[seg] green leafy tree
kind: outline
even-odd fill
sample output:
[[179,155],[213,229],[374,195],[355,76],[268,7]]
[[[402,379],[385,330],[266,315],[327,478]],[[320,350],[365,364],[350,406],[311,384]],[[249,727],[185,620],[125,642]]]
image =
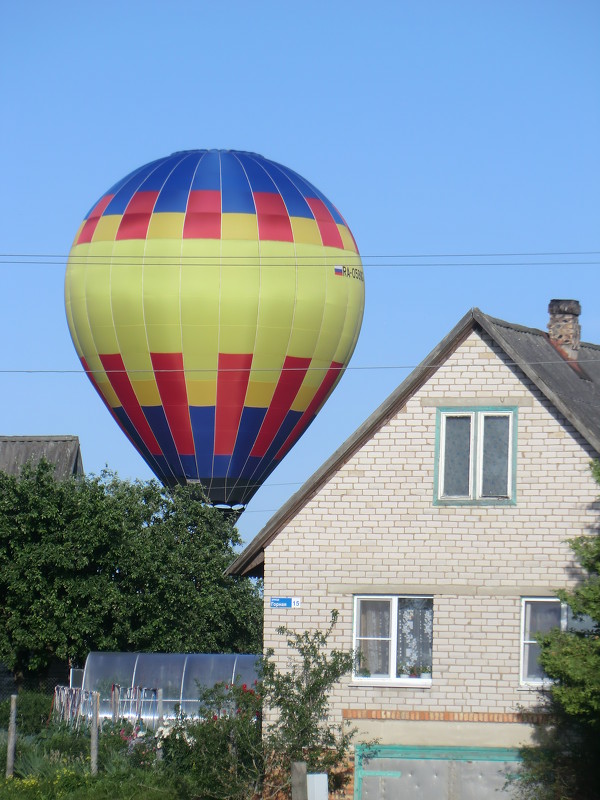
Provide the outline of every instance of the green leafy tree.
[[[576,617],[586,622],[567,631],[556,629],[537,638],[541,646],[540,663],[551,681],[543,706],[549,712],[548,723],[539,730],[537,746],[523,748],[521,752],[524,766],[518,784],[521,797],[533,800],[589,800],[600,797],[600,774],[597,767],[600,762],[600,535],[577,537],[569,543],[587,577],[572,591],[557,592],[560,599],[568,605]],[[596,461],[591,467],[596,481],[600,484],[600,464]]]
[[0,658],[20,680],[30,676],[42,677],[54,659],[81,664],[90,650],[232,652],[261,652],[262,605],[258,586],[249,580],[224,576],[224,570],[235,556],[234,549],[240,540],[237,531],[219,510],[199,501],[193,489],[181,486],[170,492],[154,482],[127,482],[106,471],[99,477],[56,481],[52,465],[42,461],[38,466],[26,468],[18,478],[0,472]]

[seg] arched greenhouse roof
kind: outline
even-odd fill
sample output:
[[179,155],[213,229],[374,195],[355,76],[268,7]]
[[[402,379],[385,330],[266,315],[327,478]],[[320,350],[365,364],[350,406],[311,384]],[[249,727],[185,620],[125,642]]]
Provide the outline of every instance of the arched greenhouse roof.
[[100,716],[109,716],[113,713],[114,689],[119,686],[122,702],[128,691],[137,688],[152,690],[162,689],[164,716],[172,716],[179,710],[189,716],[196,716],[200,687],[211,687],[218,683],[233,683],[236,679],[251,686],[258,677],[259,656],[248,654],[211,654],[92,652],[87,657],[84,671],[82,689],[100,693]]

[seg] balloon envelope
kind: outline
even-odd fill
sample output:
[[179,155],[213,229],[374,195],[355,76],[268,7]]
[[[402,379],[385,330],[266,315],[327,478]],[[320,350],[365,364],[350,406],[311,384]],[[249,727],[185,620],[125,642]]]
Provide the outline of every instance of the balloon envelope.
[[365,303],[363,271],[356,244],[342,216],[323,194],[292,170],[256,154],[236,151],[197,150],[177,153],[138,168],[102,195],[81,223],[68,259],[65,287],[66,310],[71,335],[84,368],[114,418],[160,480],[166,484],[201,482],[211,503],[245,504],[308,426],[337,383],[355,348]]

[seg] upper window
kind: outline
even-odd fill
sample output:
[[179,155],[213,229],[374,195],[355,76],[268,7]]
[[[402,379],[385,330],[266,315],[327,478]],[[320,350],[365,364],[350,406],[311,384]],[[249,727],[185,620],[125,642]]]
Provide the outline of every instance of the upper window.
[[355,598],[354,623],[354,648],[357,655],[356,679],[417,683],[423,685],[430,685],[432,674],[433,598],[420,596],[364,596]]
[[516,409],[482,409],[438,409],[438,452],[436,462],[436,501],[443,503],[488,503],[492,504],[515,502],[514,470],[516,422]]

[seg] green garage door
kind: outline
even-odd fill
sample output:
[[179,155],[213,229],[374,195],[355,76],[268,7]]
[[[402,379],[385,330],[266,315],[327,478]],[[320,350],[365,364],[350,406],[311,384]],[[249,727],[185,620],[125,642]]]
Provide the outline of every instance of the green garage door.
[[505,785],[509,776],[515,773],[519,759],[517,750],[505,748],[493,748],[380,746],[372,748],[357,746],[355,758],[355,800],[498,800],[511,798],[513,794]]

